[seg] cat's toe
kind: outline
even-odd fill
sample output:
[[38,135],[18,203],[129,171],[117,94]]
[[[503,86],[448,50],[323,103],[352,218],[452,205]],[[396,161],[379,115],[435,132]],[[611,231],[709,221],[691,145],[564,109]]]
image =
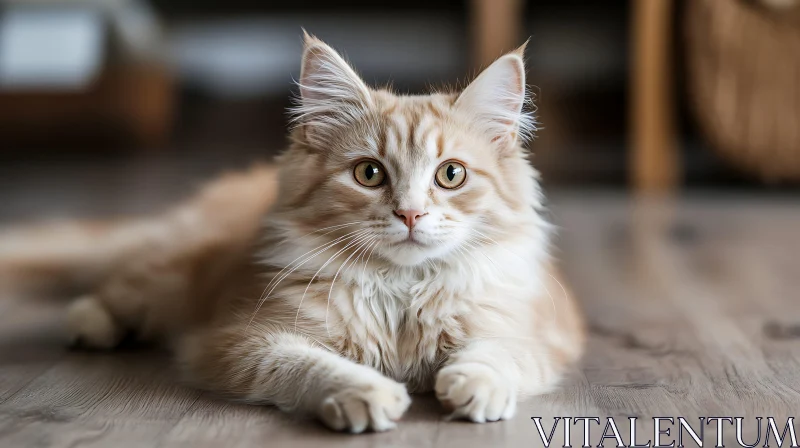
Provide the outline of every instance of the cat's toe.
[[404,386],[387,378],[381,378],[379,382],[368,384],[348,387],[328,397],[323,401],[319,414],[320,419],[330,428],[339,431],[347,431],[353,433],[361,433],[367,430],[378,432],[386,431],[396,427],[396,423],[407,409],[411,401],[409,396]]
[[107,309],[95,298],[91,296],[83,296],[70,305],[66,314],[66,324],[70,342],[75,346],[97,349],[110,349],[116,347],[123,337],[123,331]]
[[478,363],[462,363],[450,365],[444,368],[438,374],[435,388],[437,397],[446,409],[451,412],[448,418],[453,419],[465,419],[479,423],[509,419],[515,414],[516,406],[516,393],[505,378],[489,366]]

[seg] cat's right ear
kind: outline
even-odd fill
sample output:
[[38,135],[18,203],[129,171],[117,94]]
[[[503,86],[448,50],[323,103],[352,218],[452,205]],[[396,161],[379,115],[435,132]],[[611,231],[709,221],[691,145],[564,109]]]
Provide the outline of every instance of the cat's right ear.
[[367,112],[370,102],[370,95],[368,87],[342,57],[328,45],[304,31],[304,49],[299,82],[300,96],[298,103],[294,109],[296,122],[305,128],[306,136],[310,139],[324,142],[328,137],[327,133],[334,129],[346,126]]

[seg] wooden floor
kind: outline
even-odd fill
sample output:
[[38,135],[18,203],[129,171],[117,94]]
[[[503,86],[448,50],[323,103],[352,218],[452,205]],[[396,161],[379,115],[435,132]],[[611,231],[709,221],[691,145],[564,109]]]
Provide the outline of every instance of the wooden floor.
[[[553,196],[552,219],[561,227],[557,254],[588,317],[590,334],[587,356],[558,391],[523,402],[513,421],[481,425],[443,421],[438,403],[430,396],[415,397],[413,407],[395,432],[354,436],[334,434],[313,422],[294,420],[270,408],[228,404],[177,383],[165,354],[148,351],[126,351],[108,354],[67,351],[59,335],[59,306],[43,302],[0,300],[0,447],[253,446],[412,446],[417,447],[542,446],[532,417],[542,416],[548,433],[554,416],[599,417],[603,425],[592,429],[591,443],[596,447],[607,417],[616,417],[625,442],[629,441],[627,417],[685,417],[693,424],[698,416],[745,416],[745,438],[750,444],[756,438],[755,416],[775,416],[782,430],[788,416],[800,414],[800,208],[795,200],[729,196],[694,197],[678,202],[635,202],[622,196],[571,192]],[[572,446],[582,445],[581,424],[573,427]],[[652,438],[652,424],[644,421],[640,443]],[[704,437],[713,441],[714,425],[708,425]],[[724,439],[734,440],[734,431],[728,424]],[[561,429],[557,429],[555,446],[563,445]]]

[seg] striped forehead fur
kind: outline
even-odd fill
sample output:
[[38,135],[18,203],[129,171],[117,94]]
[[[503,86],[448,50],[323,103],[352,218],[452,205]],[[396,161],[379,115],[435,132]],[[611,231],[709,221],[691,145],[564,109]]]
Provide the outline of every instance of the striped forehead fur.
[[[290,110],[293,124],[297,127],[312,129],[317,138],[308,138],[318,143],[330,140],[334,133],[345,132],[354,125],[366,126],[372,135],[379,135],[380,115],[391,115],[401,102],[405,113],[428,112],[438,117],[458,109],[463,116],[472,118],[474,122],[492,141],[505,133],[511,133],[511,146],[522,146],[532,138],[537,128],[533,112],[532,100],[526,89],[524,69],[522,58],[523,47],[501,58],[485,70],[459,94],[449,94],[437,93],[448,89],[441,89],[426,95],[398,95],[386,88],[379,90],[370,89],[344,59],[334,50],[314,37],[306,36],[306,46],[299,85],[299,94]],[[416,120],[407,120],[412,126],[416,124]]]

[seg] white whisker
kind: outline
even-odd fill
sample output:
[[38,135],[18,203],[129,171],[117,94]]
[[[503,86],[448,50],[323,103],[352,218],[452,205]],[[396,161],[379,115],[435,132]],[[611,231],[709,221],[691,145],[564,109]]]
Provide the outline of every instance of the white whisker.
[[[281,274],[288,268],[293,265],[299,260],[310,253],[322,248],[321,251],[325,250],[333,244],[339,242],[346,237],[357,233],[360,230],[356,230],[348,233],[337,238],[332,241],[325,243],[314,248],[301,255],[294,260],[288,264],[276,274],[270,282],[265,288],[265,292],[274,282],[278,281],[278,282],[282,281]],[[312,258],[318,254],[314,254],[308,259],[304,261],[304,263]],[[303,264],[303,263],[295,267],[295,269]],[[294,269],[288,273],[288,274],[292,273]],[[270,289],[270,294],[272,291]],[[262,296],[264,294],[262,291]]]
[[324,268],[334,260],[340,254],[365,235],[370,231],[367,229],[362,229],[358,234],[351,237],[351,241],[348,242],[344,247],[340,249],[327,260],[316,272],[309,281],[299,302],[295,320],[295,329],[297,326],[297,324],[301,307],[308,290],[313,282]]
[[378,239],[375,244],[372,248],[364,263],[364,267],[362,271],[362,281],[363,283],[363,279],[366,274],[366,269],[368,265],[370,259],[375,249],[379,246],[380,242]]
[[313,239],[317,239],[320,237],[336,231],[346,227],[358,224],[362,224],[364,221],[355,221],[353,222],[325,227],[306,234],[297,238],[300,239],[307,237],[316,233],[331,229],[333,229],[320,235]]
[[[366,229],[360,229],[346,234],[307,252],[296,259],[283,268],[264,289],[262,296],[259,300],[256,308],[248,324],[250,325],[263,304],[271,295],[281,282],[306,263],[332,247],[342,242],[356,237],[367,231]],[[292,269],[281,276],[280,273],[296,262],[305,255],[321,247],[321,248],[300,263],[295,265]],[[270,288],[274,281],[276,283]],[[269,288],[269,292],[265,292]]]
[[334,285],[337,278],[339,274],[342,269],[353,256],[357,253],[361,246],[373,236],[367,234],[366,239],[362,239],[355,251],[342,263],[337,270],[332,280],[328,295],[326,307],[325,322],[325,326],[330,338],[330,333],[328,325],[328,317],[331,297]]

